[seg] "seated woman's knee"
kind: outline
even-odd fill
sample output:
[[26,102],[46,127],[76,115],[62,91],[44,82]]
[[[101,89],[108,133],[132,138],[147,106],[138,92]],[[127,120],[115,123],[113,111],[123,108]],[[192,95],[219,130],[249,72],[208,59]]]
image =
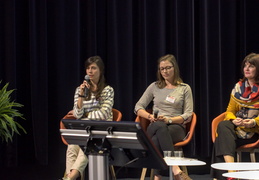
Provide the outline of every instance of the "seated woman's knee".
[[167,124],[161,121],[158,121],[154,123],[154,125],[160,128],[164,128],[167,127]]
[[218,129],[228,128],[232,126],[233,126],[232,122],[228,120],[224,120],[226,121],[221,121],[218,125]]

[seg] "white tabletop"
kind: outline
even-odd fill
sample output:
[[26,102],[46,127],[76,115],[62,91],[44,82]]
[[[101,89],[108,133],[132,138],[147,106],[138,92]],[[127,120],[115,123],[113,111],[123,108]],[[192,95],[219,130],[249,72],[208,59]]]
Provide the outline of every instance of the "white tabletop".
[[259,180],[259,171],[241,171],[239,172],[233,172],[227,173],[223,173],[223,176],[226,177],[239,178],[249,180],[247,179]]
[[211,165],[212,168],[222,170],[259,170],[259,163],[245,162],[236,162],[232,163],[215,163]]
[[198,159],[185,158],[181,158],[169,157],[165,157],[164,159],[168,166],[178,165],[179,166],[193,166],[206,165],[206,163],[202,161],[196,160]]

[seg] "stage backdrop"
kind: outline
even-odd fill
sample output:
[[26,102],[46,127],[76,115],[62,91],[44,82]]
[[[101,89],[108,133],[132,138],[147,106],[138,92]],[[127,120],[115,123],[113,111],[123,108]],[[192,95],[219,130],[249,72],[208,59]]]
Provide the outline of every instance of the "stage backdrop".
[[259,39],[259,19],[259,0],[123,0],[0,0],[0,73],[1,87],[7,82],[16,90],[12,98],[25,106],[19,110],[24,114],[26,121],[17,119],[29,133],[15,136],[14,142],[10,144],[1,143],[0,147],[1,155],[0,166],[11,166],[20,165],[31,162],[46,165],[51,163],[64,162],[66,146],[62,144],[59,132],[59,121],[73,106],[73,97],[75,89],[82,81],[84,77],[84,62],[89,56],[100,55],[106,63],[106,78],[108,82],[115,90],[115,102],[114,107],[120,110],[123,115],[122,121],[134,121],[136,116],[133,112],[134,106],[148,85],[156,80],[157,60],[160,56],[170,53],[175,55],[178,61],[183,80],[192,87],[195,106],[194,110],[199,118],[192,143],[185,148],[186,155],[192,157],[209,157],[212,151],[211,132],[211,120],[224,111],[228,103],[230,92],[236,82],[241,78],[240,63],[247,54],[251,52],[259,53],[258,45]]

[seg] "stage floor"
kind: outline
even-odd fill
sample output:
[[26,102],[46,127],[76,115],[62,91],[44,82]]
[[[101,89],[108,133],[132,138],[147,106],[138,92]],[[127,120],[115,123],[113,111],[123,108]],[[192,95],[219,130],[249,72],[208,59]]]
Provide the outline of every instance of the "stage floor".
[[[209,174],[204,174],[206,175],[190,175],[190,179],[191,178],[194,180],[213,180],[213,178],[211,178]],[[122,179],[116,179],[119,180],[139,180],[139,178],[124,178]],[[169,177],[163,177],[162,180],[168,180]],[[148,177],[146,177],[145,180],[150,180],[150,178]]]
[[[26,165],[19,167],[1,168],[0,171],[1,174],[0,179],[3,180],[14,180],[18,179],[23,180],[56,180],[61,179],[65,169],[64,168],[64,164],[60,165],[44,166]],[[122,170],[121,170],[117,176],[117,180],[139,180],[140,178],[141,173],[141,169],[136,169],[126,168]],[[194,173],[195,169],[189,168],[188,167],[189,176],[194,180],[212,180],[209,175],[204,169],[197,169],[197,173]],[[163,178],[163,180],[168,180],[169,177],[166,174]],[[149,177],[146,177],[145,180],[149,180]],[[147,172],[147,176],[149,176],[149,172]],[[88,179],[87,177],[86,180]]]

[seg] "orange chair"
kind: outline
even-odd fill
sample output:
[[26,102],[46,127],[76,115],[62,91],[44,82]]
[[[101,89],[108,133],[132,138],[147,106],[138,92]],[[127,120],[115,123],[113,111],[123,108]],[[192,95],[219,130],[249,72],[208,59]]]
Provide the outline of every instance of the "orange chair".
[[122,117],[122,113],[118,110],[114,108],[112,109],[113,115],[113,121],[121,121]]
[[[67,115],[64,116],[63,119],[76,119],[73,115],[73,114],[72,110],[68,112]],[[62,121],[60,121],[60,129],[66,129]],[[62,141],[65,145],[69,145],[68,144],[64,138],[65,137],[61,136]]]
[[[259,145],[259,138],[256,142],[244,145],[241,146],[236,149],[237,155],[237,162],[241,162],[242,158],[242,152],[249,152],[250,154],[251,163],[252,162],[256,162],[255,153],[256,152],[258,151]],[[212,133],[212,140],[214,144],[216,137],[216,135],[217,127],[220,122],[224,120],[225,116],[225,112],[221,114],[220,115],[213,119],[211,127]]]
[[[191,140],[194,134],[194,132],[196,125],[197,121],[197,117],[195,113],[193,112],[192,114],[192,118],[190,122],[186,124],[186,130],[187,134],[184,140],[175,144],[174,145],[174,149],[178,151],[183,151],[182,147],[188,144]],[[139,122],[141,126],[145,131],[150,123],[151,122],[147,119],[139,116],[137,116],[135,120],[135,122]],[[145,175],[146,175],[147,168],[143,168],[142,171],[141,178],[139,179],[143,180],[145,179]],[[182,166],[183,171],[187,174],[188,174],[186,166]],[[151,179],[153,179],[153,170],[151,170],[150,180]],[[148,109],[147,112],[152,113],[152,110],[150,109]]]
[[[113,121],[121,121],[122,117],[122,113],[118,110],[114,108],[112,109],[113,115]],[[72,110],[68,112],[69,113],[62,118],[64,119],[77,119],[73,116],[73,112]],[[112,166],[110,166],[110,169],[113,179],[116,179],[115,170],[114,172],[114,167]],[[60,122],[60,129],[66,129],[63,123],[62,122],[61,120]],[[64,136],[61,136],[62,141],[65,145],[69,145],[68,144],[66,141],[63,137]],[[81,178],[81,180],[84,180],[84,174],[85,174],[84,172]]]

